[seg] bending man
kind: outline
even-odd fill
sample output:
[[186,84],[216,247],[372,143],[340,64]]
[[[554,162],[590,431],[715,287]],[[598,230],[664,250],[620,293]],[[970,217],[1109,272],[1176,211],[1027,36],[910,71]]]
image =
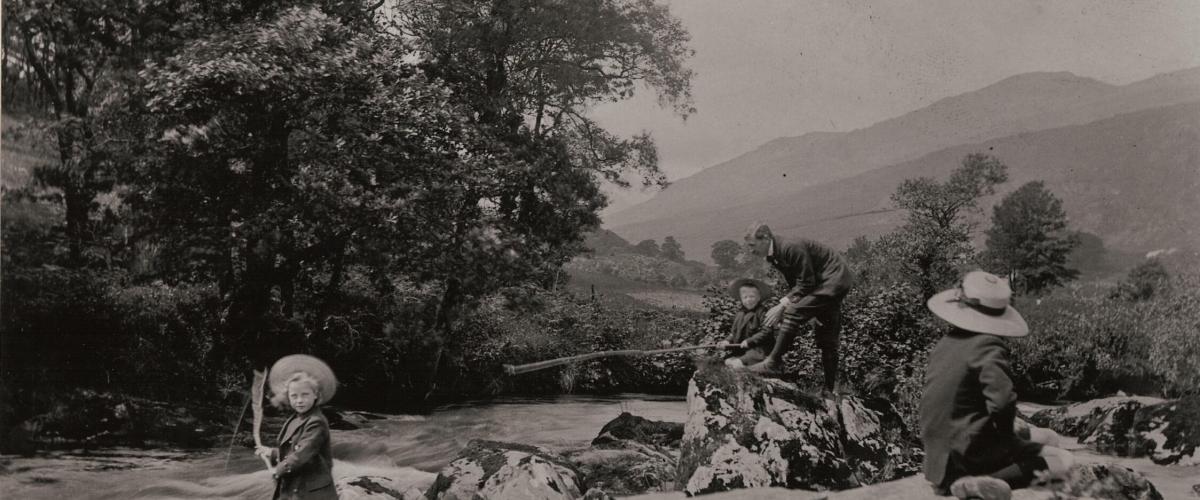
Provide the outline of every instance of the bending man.
[[841,324],[841,305],[853,282],[851,271],[845,261],[836,251],[815,241],[804,239],[785,241],[776,238],[766,224],[757,221],[749,227],[745,239],[752,253],[763,257],[783,275],[790,289],[777,305],[766,313],[765,325],[770,326],[783,319],[773,349],[764,361],[749,367],[751,371],[762,373],[780,373],[783,365],[782,356],[790,347],[800,327],[811,320],[815,320],[815,343],[821,350],[825,389],[831,392],[835,390],[839,363],[838,349]]

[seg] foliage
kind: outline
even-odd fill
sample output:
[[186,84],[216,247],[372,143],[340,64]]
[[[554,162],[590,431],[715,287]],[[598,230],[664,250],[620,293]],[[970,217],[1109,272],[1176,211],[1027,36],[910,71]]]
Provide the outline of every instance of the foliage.
[[989,263],[991,271],[1010,277],[1015,292],[1037,294],[1076,278],[1080,272],[1066,267],[1068,256],[1080,242],[1078,236],[1067,231],[1067,218],[1059,199],[1046,189],[1042,181],[1031,181],[1009,194],[993,208],[992,227],[987,230],[987,247],[983,260]]
[[907,211],[906,223],[894,231],[883,235],[873,242],[863,238],[856,240],[846,255],[858,274],[860,287],[877,288],[900,282],[915,286],[922,296],[928,297],[956,282],[963,271],[973,265],[975,253],[971,240],[976,223],[973,217],[978,211],[978,200],[982,196],[994,193],[995,186],[1007,179],[1006,167],[996,158],[981,154],[970,154],[964,158],[960,167],[943,183],[929,178],[906,179],[893,193],[892,200],[897,207]]
[[711,257],[718,267],[725,269],[736,269],[739,263],[738,259],[742,251],[742,246],[735,241],[731,240],[722,240],[712,244]]
[[1146,300],[1133,302],[1118,296],[1081,296],[1072,292],[1055,293],[1036,302],[1022,301],[1017,306],[1032,327],[1031,336],[1013,341],[1014,370],[1018,390],[1023,396],[1081,399],[1107,395],[1119,389],[1134,393],[1156,393],[1172,396],[1194,393],[1200,380],[1197,376],[1200,361],[1200,293],[1196,289],[1197,277],[1193,273],[1171,278],[1168,291]]
[[652,239],[647,239],[639,242],[634,246],[635,251],[648,257],[657,257],[662,253],[656,241]]
[[1126,278],[1120,282],[1111,294],[1111,298],[1120,298],[1131,301],[1139,301],[1151,299],[1158,292],[1168,285],[1170,276],[1160,260],[1156,259],[1148,259],[1129,271]]
[[638,173],[644,185],[665,185],[665,178],[658,168],[656,149],[648,133],[621,140],[585,116],[584,110],[594,104],[630,99],[640,84],[655,90],[660,102],[684,118],[693,112],[691,93],[692,71],[684,65],[692,53],[687,32],[665,6],[649,0],[606,0],[582,2],[547,0],[401,0],[396,23],[398,30],[414,39],[425,60],[424,67],[433,77],[444,81],[468,102],[480,122],[491,127],[503,139],[525,134],[540,138],[553,137],[562,141],[581,166],[614,183],[625,186],[625,173]]
[[463,349],[452,354],[454,365],[463,368],[459,391],[516,392],[552,393],[566,391],[611,393],[626,391],[677,392],[685,388],[694,368],[692,353],[687,352],[653,356],[611,357],[509,377],[498,376],[501,364],[519,364],[598,351],[630,349],[657,349],[699,344],[702,338],[693,318],[660,310],[613,307],[603,302],[585,301],[566,295],[538,291],[540,306],[532,309],[510,309],[500,302],[490,301],[471,319]]
[[684,261],[684,252],[680,244],[675,239],[673,236],[666,236],[662,244],[660,250],[662,257],[668,260],[680,262]]

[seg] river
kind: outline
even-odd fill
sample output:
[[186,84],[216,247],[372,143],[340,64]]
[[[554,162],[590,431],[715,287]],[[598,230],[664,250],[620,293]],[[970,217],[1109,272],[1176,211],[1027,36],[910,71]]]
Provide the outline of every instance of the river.
[[[558,450],[585,447],[605,423],[625,411],[654,420],[683,422],[687,416],[684,398],[632,394],[607,397],[567,396],[540,398],[504,398],[443,406],[426,415],[389,415],[355,431],[333,431],[335,476],[381,474],[396,477],[426,476],[422,471],[435,472],[450,461],[469,440],[478,438],[539,445]],[[88,452],[53,452],[30,458],[1,456],[0,493],[6,499],[55,499],[80,498],[114,499],[135,498],[190,499],[231,498],[270,498],[272,484],[261,461],[245,448],[235,448],[226,468],[226,448],[204,451],[111,449]]]

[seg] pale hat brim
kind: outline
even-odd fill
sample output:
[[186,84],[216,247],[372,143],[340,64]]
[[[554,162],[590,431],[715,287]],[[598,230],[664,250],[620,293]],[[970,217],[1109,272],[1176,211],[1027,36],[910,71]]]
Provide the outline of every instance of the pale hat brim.
[[756,287],[759,291],[760,295],[760,299],[764,299],[770,296],[773,292],[773,288],[769,285],[759,280],[750,278],[741,278],[732,282],[728,288],[728,294],[736,300],[740,300],[740,289],[747,285]]
[[1018,311],[1011,306],[1006,306],[1003,314],[993,316],[979,311],[960,301],[958,289],[951,289],[937,293],[927,301],[927,306],[934,314],[955,326],[968,331],[1008,337],[1022,337],[1028,335],[1029,331],[1028,325]]
[[331,400],[336,393],[337,387],[337,380],[331,368],[321,360],[312,356],[301,354],[294,354],[279,359],[270,370],[268,380],[272,391],[277,395],[286,395],[287,391],[286,383],[296,373],[303,372],[314,378],[318,382],[320,394],[318,404],[324,404]]

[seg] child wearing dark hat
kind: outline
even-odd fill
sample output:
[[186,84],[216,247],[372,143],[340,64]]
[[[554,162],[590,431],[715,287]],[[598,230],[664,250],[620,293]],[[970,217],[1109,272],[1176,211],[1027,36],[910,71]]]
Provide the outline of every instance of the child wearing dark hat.
[[263,446],[256,447],[256,454],[267,458],[276,463],[273,476],[277,480],[273,500],[322,500],[338,498],[332,475],[332,459],[329,424],[319,407],[330,400],[336,390],[336,380],[331,370],[321,361],[310,356],[294,355],[281,358],[270,371],[271,388],[278,395],[286,395],[286,400],[295,413],[287,419],[278,436],[279,446],[275,448]]
[[718,344],[729,350],[725,360],[726,365],[736,368],[742,368],[763,361],[775,343],[772,329],[764,325],[764,320],[767,309],[763,304],[763,299],[771,294],[771,288],[765,283],[755,279],[743,278],[734,281],[729,287],[728,292],[741,305],[734,317],[729,336]]
[[1010,353],[1004,337],[1023,337],[1030,331],[1021,315],[1010,305],[1011,291],[1006,280],[982,271],[973,271],[964,277],[960,287],[935,294],[926,305],[937,316],[954,326],[937,344],[930,354],[920,406],[920,426],[925,450],[924,473],[939,494],[952,494],[961,499],[1004,500],[1011,498],[1011,489],[1029,486],[1039,471],[1064,474],[1074,461],[1069,452],[1048,445],[1056,435],[1052,432],[1033,433],[1030,439],[1019,436],[1014,429],[1017,408],[1010,367]]

